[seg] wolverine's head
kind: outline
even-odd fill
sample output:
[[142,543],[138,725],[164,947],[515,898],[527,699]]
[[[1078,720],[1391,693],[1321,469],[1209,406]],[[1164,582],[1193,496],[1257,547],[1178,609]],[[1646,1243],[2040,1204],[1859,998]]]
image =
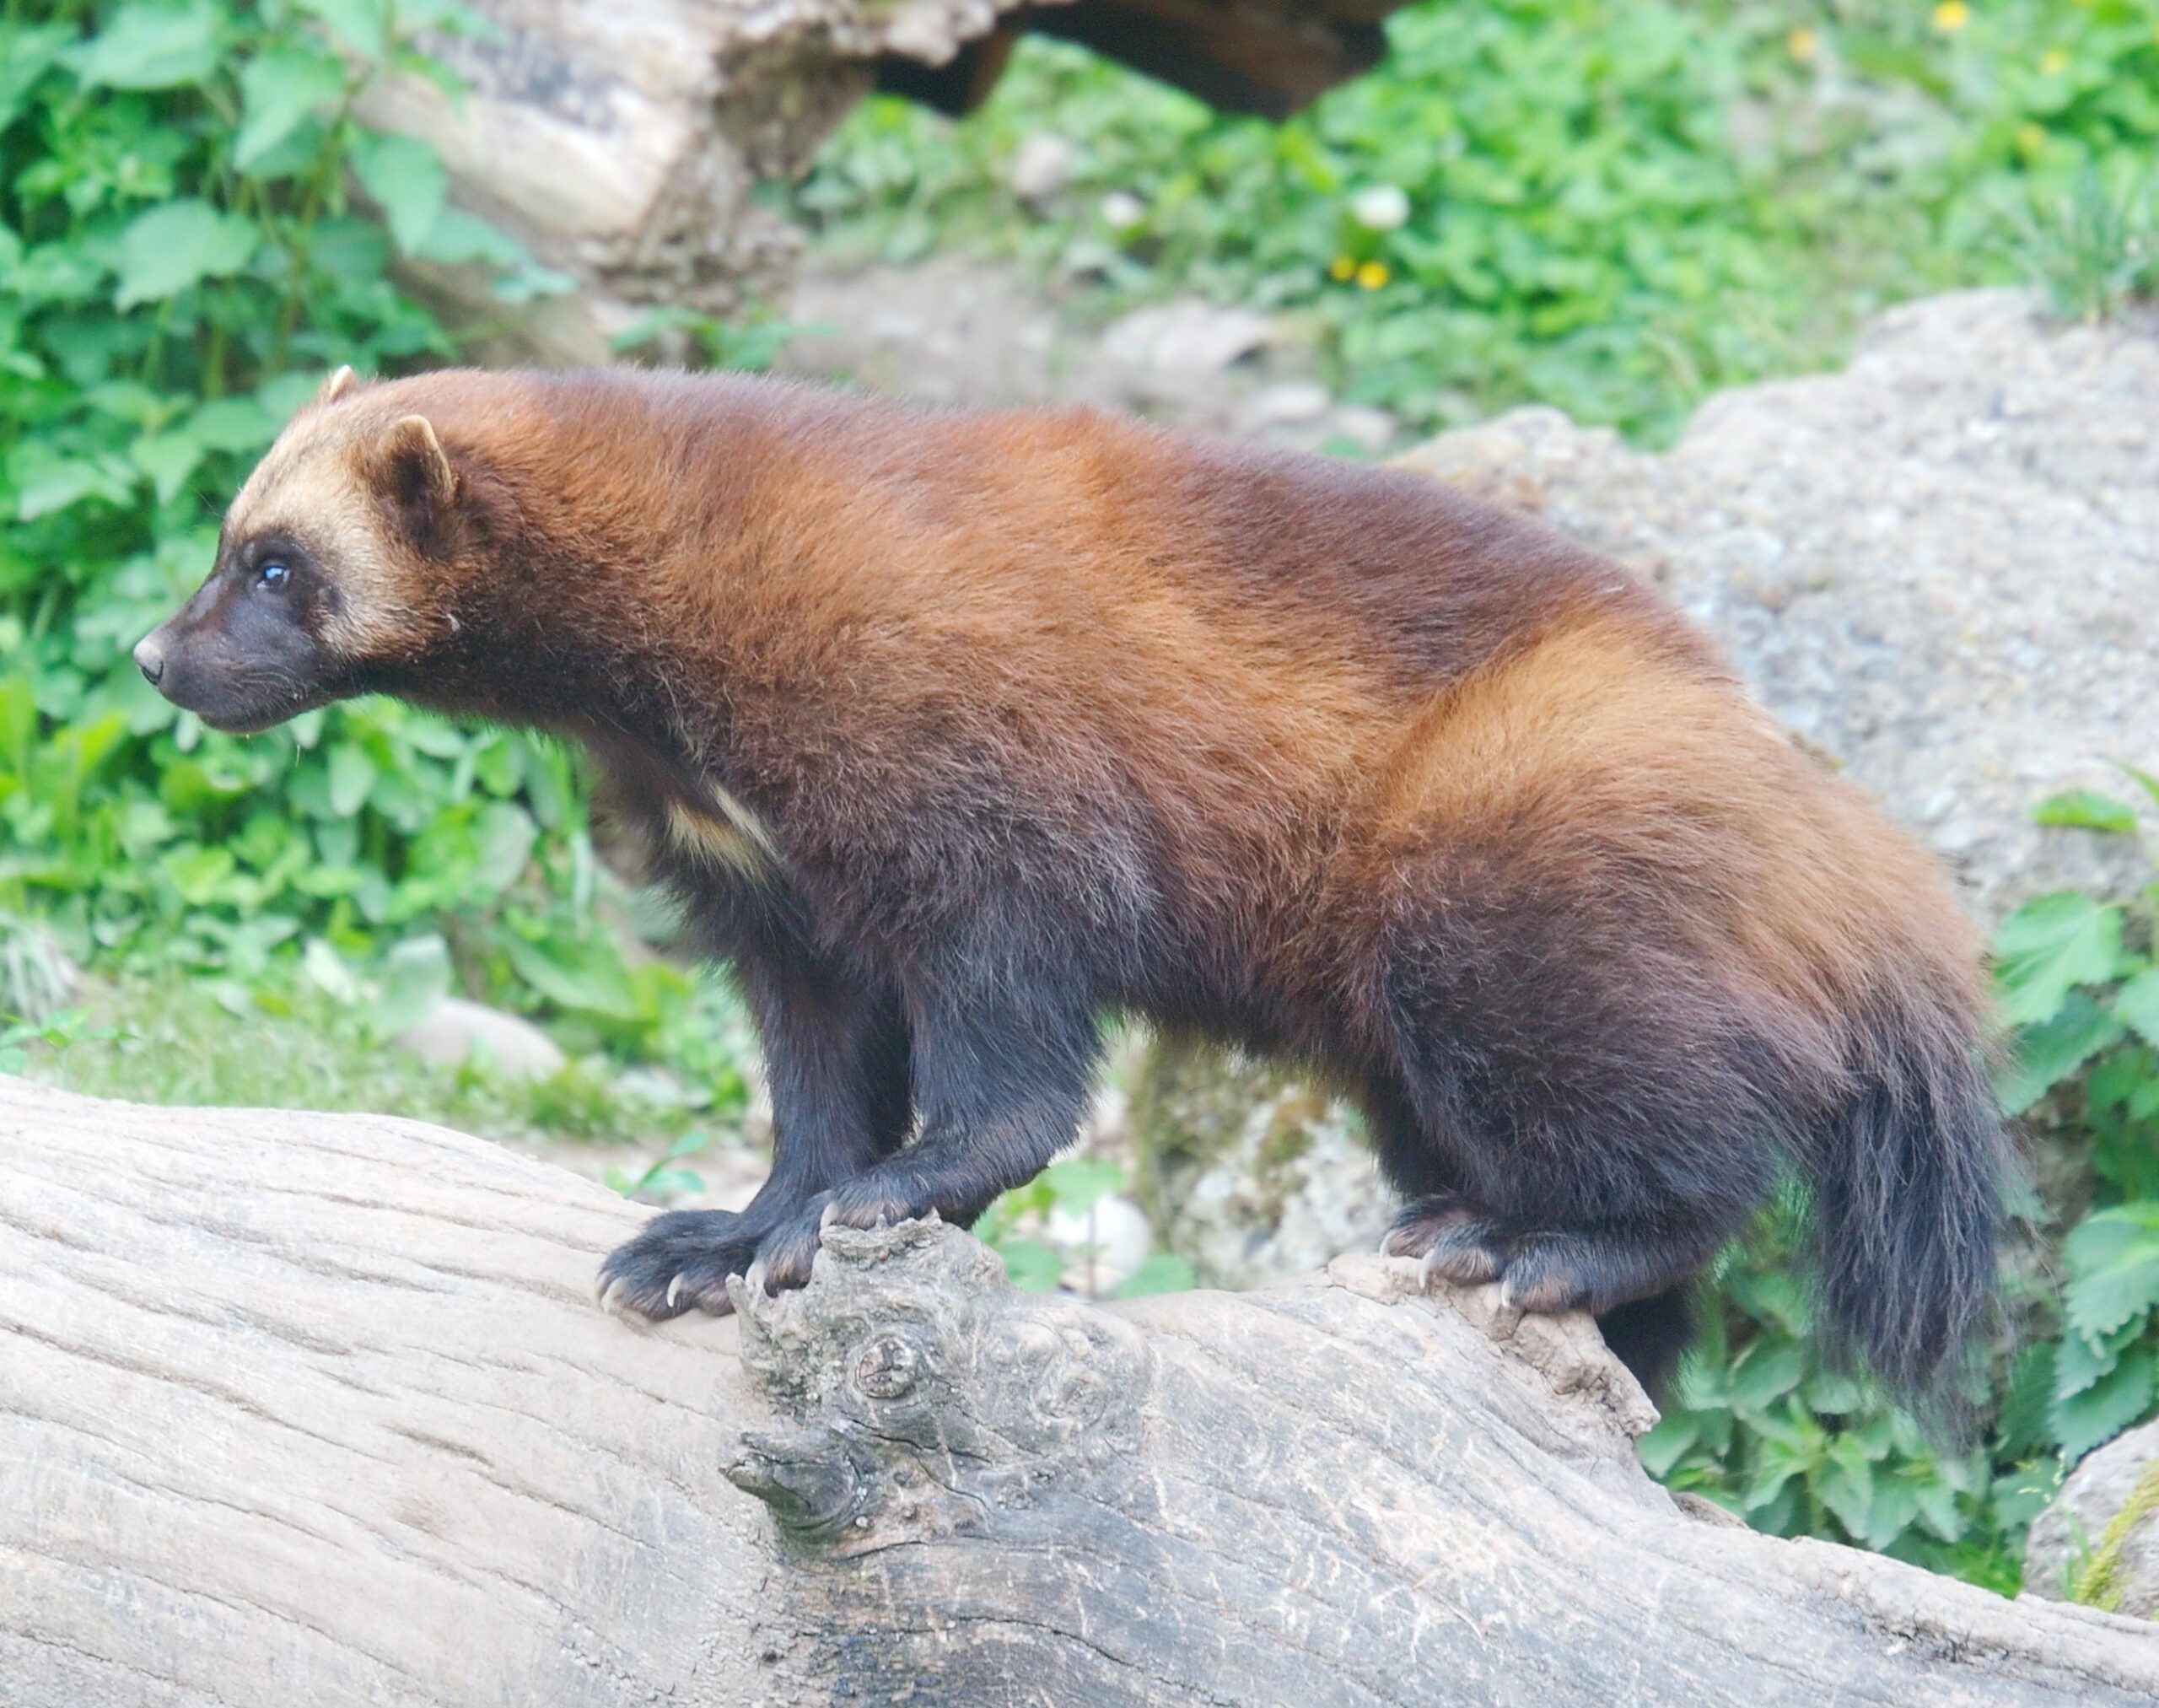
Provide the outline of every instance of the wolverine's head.
[[392,685],[457,634],[455,590],[473,519],[460,475],[427,417],[400,407],[398,385],[364,386],[341,368],[280,436],[228,509],[212,572],[189,601],[137,646],[133,657],[145,676],[170,700],[222,730],[251,733],[345,696]]

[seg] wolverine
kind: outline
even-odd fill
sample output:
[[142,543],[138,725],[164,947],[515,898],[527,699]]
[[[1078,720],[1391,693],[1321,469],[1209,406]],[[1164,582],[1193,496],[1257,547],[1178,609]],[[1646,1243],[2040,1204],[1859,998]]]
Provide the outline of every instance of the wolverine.
[[1516,1308],[1596,1312],[1621,1355],[1653,1374],[1683,1341],[1685,1286],[1787,1177],[1810,1198],[1824,1330],[1907,1395],[1937,1391],[1992,1298],[2006,1143],[1987,1075],[1989,1020],[1976,940],[1928,856],[1753,704],[1710,642],[1642,580],[1548,529],[1405,472],[1198,440],[1092,412],[946,413],[740,375],[447,371],[369,383],[341,369],[287,428],[230,506],[208,579],[135,654],[147,678],[213,728],[245,734],[346,697],[380,692],[450,714],[546,730],[582,749],[705,951],[732,967],[759,1030],[775,1116],[771,1175],[746,1210],[660,1213],[603,1264],[603,1301],[648,1319],[728,1309],[730,1277],[778,1291],[809,1278],[822,1223],[972,1218],[1073,1142],[1112,1016],[1293,1063],[1354,1100],[1402,1209],[1387,1247],[1453,1284],[1496,1283]]

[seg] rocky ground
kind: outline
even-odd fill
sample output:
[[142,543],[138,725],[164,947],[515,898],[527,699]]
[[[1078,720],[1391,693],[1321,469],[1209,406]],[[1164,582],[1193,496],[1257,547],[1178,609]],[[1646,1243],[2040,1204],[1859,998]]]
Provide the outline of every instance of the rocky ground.
[[788,370],[943,405],[985,407],[1077,402],[1144,415],[1171,425],[1306,449],[1372,454],[1397,440],[1400,425],[1386,411],[1338,401],[1317,380],[1318,358],[1290,321],[1189,298],[1137,310],[1103,326],[1093,326],[1029,286],[1011,268],[954,256],[908,267],[805,270],[789,304],[787,318],[811,330],[789,342],[781,363]]

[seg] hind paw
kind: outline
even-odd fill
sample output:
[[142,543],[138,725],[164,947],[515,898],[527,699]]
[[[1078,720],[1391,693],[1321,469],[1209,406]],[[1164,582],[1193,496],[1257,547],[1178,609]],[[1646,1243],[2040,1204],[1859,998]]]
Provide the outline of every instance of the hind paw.
[[1461,1286],[1481,1285],[1499,1277],[1506,1263],[1497,1225],[1463,1200],[1450,1194],[1421,1199],[1408,1206],[1397,1218],[1382,1242],[1382,1249],[1386,1254],[1421,1258],[1422,1283],[1428,1288],[1437,1280]]

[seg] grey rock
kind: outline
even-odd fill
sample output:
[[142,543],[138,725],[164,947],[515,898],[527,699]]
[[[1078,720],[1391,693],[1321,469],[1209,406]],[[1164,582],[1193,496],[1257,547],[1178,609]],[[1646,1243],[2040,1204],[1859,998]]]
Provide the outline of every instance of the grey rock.
[[1357,1118],[1347,1107],[1274,1068],[1192,1044],[1166,1041],[1155,1043],[1140,1064],[1130,1115],[1136,1190],[1165,1246],[1190,1260],[1203,1282],[1245,1289],[1315,1269],[1346,1251],[1376,1249],[1396,1205],[1361,1138]]
[[2085,1457],[2068,1478],[2058,1496],[2034,1522],[2028,1537],[2025,1559],[2024,1594],[2050,1600],[2082,1599],[2108,1610],[2146,1619],[2159,1617],[2159,1420],[2129,1431]]
[[421,1021],[396,1037],[396,1045],[427,1062],[455,1066],[479,1053],[500,1074],[509,1078],[544,1078],[563,1069],[566,1059],[561,1049],[539,1028],[523,1018],[461,998],[446,997]]
[[1523,410],[1439,438],[1402,463],[1544,517],[1655,579],[1720,637],[1764,703],[1945,856],[1975,909],[1990,917],[2048,888],[2130,882],[2141,859],[2125,841],[2032,824],[2030,808],[2058,789],[2090,786],[2135,800],[2140,794],[2108,762],[2159,765],[2159,730],[2148,710],[2159,667],[2159,344],[2151,319],[2096,328],[2051,326],[2022,293],[1958,293],[1904,306],[1879,320],[1844,372],[1749,387],[1710,400],[1668,454],[1641,454],[1549,410]]
[[1101,351],[1110,360],[1140,369],[1212,372],[1225,369],[1265,347],[1274,333],[1273,318],[1253,310],[1215,304],[1197,299],[1184,299],[1133,310],[1112,324],[1101,335]]

